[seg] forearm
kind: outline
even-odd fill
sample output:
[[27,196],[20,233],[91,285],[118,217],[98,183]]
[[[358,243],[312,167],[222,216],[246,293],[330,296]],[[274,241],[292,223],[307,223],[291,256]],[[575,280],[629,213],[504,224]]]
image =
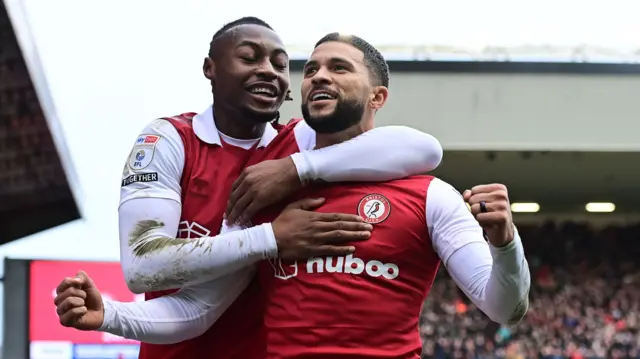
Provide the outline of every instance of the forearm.
[[496,248],[484,243],[474,242],[459,249],[450,256],[447,267],[452,277],[473,302],[493,321],[503,324],[515,324],[523,318],[528,308],[528,297],[530,285],[530,276],[528,264],[525,258],[521,241],[516,231],[516,237],[513,242],[502,248]]
[[317,150],[300,152],[290,156],[295,164],[302,181],[321,180],[329,182],[352,181],[385,181],[428,172],[438,167],[442,157],[442,147],[436,138],[411,128],[402,126],[388,126],[374,129],[345,142]]
[[247,268],[230,275],[197,286],[189,287],[170,295],[143,302],[124,303],[115,301],[104,301],[104,322],[99,331],[106,332],[129,339],[156,344],[169,344],[179,342],[199,336],[207,330],[224,312],[247,286],[254,275],[254,268]]
[[[179,205],[172,210],[162,207],[172,205],[170,201],[154,199],[128,201],[122,205],[119,212],[121,245],[121,261],[126,280],[131,291],[141,293],[158,290],[175,289],[210,281],[254,264],[262,259],[277,256],[277,246],[271,225],[267,224],[217,235],[191,239],[175,238],[179,216]],[[158,218],[158,220],[149,220],[144,218]]]

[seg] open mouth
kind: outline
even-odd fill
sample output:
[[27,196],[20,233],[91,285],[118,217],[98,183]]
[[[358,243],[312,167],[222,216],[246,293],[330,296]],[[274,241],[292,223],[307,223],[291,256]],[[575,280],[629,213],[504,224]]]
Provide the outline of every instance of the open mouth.
[[261,84],[258,84],[248,87],[248,91],[253,94],[256,95],[270,98],[274,98],[278,96],[278,91],[276,87],[272,85]]
[[310,98],[311,102],[333,100],[337,99],[337,95],[334,93],[327,91],[316,91],[311,94]]

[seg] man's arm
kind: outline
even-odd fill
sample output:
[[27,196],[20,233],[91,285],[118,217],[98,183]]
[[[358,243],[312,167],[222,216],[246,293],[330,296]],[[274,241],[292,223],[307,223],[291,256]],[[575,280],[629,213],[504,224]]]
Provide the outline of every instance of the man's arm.
[[196,337],[204,333],[225,311],[247,286],[255,274],[254,268],[250,267],[206,283],[190,287],[186,287],[175,293],[143,302],[134,302],[126,303],[104,300],[104,317],[103,322],[98,331],[106,332],[129,339],[155,344],[172,344]]
[[277,254],[277,246],[271,225],[267,224],[222,235],[191,240],[176,238],[181,212],[181,193],[180,182],[185,159],[183,143],[177,131],[167,120],[156,120],[146,127],[136,141],[123,172],[119,213],[119,228],[121,263],[128,286],[133,293],[141,293],[155,290],[172,289],[205,282],[250,265],[267,256]]
[[296,125],[294,132],[301,152],[291,156],[302,182],[317,180],[321,180],[329,182],[358,181],[377,182],[401,178],[412,175],[421,174],[434,170],[440,164],[443,154],[443,150],[439,142],[435,137],[409,127],[401,126],[386,126],[373,129],[353,138],[348,141],[321,149],[313,150],[315,146],[315,132],[302,120]]
[[503,324],[515,324],[523,318],[528,308],[528,297],[530,285],[530,275],[521,240],[516,230],[513,241],[503,247],[497,248],[488,243],[484,238],[482,229],[464,202],[462,196],[450,185],[438,179],[434,179],[429,186],[427,200],[427,222],[433,245],[452,278],[465,293],[491,320]]
[[427,172],[437,168],[442,159],[443,151],[439,141],[434,137],[411,128],[402,126],[390,126],[373,129],[342,143],[313,151],[317,134],[303,121],[296,123],[293,132],[300,152],[283,159],[267,161],[246,168],[235,183],[226,210],[228,221],[246,223],[260,210],[268,206],[286,198],[306,183],[313,181],[339,182],[352,181],[373,182],[390,180]]
[[212,280],[254,264],[260,260],[280,255],[292,259],[298,259],[321,255],[347,255],[353,250],[348,246],[341,246],[335,239],[346,242],[368,238],[366,224],[355,215],[337,214],[322,214],[308,211],[322,204],[322,200],[303,200],[284,211],[274,222],[218,235],[193,239],[176,238],[181,212],[181,195],[180,182],[185,159],[183,143],[177,131],[168,121],[158,120],[151,123],[138,138],[124,170],[119,213],[119,225],[121,264],[129,289],[136,294],[157,290],[176,289],[188,285],[194,285]]

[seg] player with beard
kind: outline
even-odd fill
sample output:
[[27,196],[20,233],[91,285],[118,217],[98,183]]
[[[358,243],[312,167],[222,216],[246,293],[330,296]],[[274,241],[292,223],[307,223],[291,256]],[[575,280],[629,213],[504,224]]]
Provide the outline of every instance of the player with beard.
[[[352,246],[345,246],[344,241],[368,239],[370,227],[356,215],[336,213],[319,216],[310,210],[322,204],[322,199],[301,201],[273,221],[249,229],[218,235],[232,184],[246,166],[251,155],[264,149],[278,135],[268,122],[278,118],[278,109],[288,94],[289,80],[287,54],[278,35],[264,22],[255,18],[243,18],[226,25],[214,35],[202,70],[211,84],[215,103],[200,114],[190,113],[155,120],[138,136],[124,170],[119,211],[121,262],[128,285],[133,292],[147,294],[145,299],[167,304],[174,289],[189,286],[182,293],[188,293],[206,281],[205,290],[216,297],[211,304],[191,301],[202,309],[215,308],[216,325],[196,327],[198,338],[171,346],[142,344],[140,358],[201,358],[214,353],[216,358],[252,358],[254,348],[262,351],[259,341],[261,314],[255,300],[260,295],[252,265],[261,259],[280,257],[293,259],[325,254],[347,254],[353,251]],[[275,173],[268,181],[249,183],[240,180],[237,188],[261,198],[261,203],[249,201],[254,211],[303,186],[307,180],[344,181],[377,180],[401,177],[409,173],[428,171],[436,167],[442,152],[435,138],[408,128],[393,127],[335,146],[270,162],[249,172],[263,178],[270,173]],[[83,299],[73,294],[83,293],[83,282],[70,277],[62,282],[56,300],[62,324],[92,330],[92,313],[66,306]],[[127,318],[162,316],[181,309],[167,305],[148,313],[121,311],[118,303],[111,303],[103,310],[107,316]],[[389,156],[367,159],[356,171],[349,165],[374,148],[383,138],[401,160]],[[287,135],[305,149],[312,149],[315,133],[302,123]],[[240,196],[229,203],[232,209],[248,196]],[[166,341],[152,339],[147,342],[162,343]]]
[[[284,251],[281,257],[262,261],[259,266],[259,276],[264,292],[264,322],[267,337],[265,358],[419,358],[421,345],[418,330],[418,316],[441,261],[459,286],[480,309],[496,322],[510,324],[518,321],[527,313],[530,278],[521,241],[512,221],[506,187],[500,184],[479,185],[461,194],[448,184],[431,176],[414,176],[382,183],[347,183],[309,186],[295,194],[290,201],[310,196],[326,198],[326,202],[316,210],[317,214],[340,212],[357,214],[374,227],[369,241],[352,242],[356,252],[347,255],[319,256],[301,260],[288,260]],[[388,95],[389,79],[388,69],[382,55],[367,42],[355,36],[343,36],[333,33],[320,40],[305,67],[302,89],[303,112],[309,126],[316,129],[316,148],[327,148],[372,131],[375,113],[384,106]],[[196,328],[214,324],[218,297],[201,287],[181,291],[167,301],[156,300],[143,303],[127,303],[127,314],[105,316],[102,330],[136,339],[182,340]],[[282,158],[300,149],[287,133],[302,125],[298,123],[285,127],[266,150],[255,155],[251,162]],[[81,294],[92,303],[81,307],[93,313],[98,325],[103,319],[100,293],[83,273],[80,280],[89,288]],[[264,211],[253,219],[256,224],[267,222],[290,209],[275,206]],[[151,314],[169,305],[180,308],[159,318]],[[130,315],[141,312],[147,317]]]

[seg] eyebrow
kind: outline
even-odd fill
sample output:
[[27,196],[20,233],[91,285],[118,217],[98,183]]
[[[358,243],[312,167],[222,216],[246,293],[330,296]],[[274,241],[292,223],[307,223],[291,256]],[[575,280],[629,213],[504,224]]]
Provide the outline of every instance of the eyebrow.
[[[333,57],[329,59],[329,63],[345,63],[350,65],[353,66],[353,64],[348,60],[344,58],[338,57]],[[307,62],[304,67],[305,68],[318,65],[318,61],[316,60],[311,60]]]
[[[236,46],[236,49],[245,46],[251,47],[255,49],[260,49],[258,48],[264,47],[263,46],[256,42],[248,40],[245,40],[241,42]],[[273,52],[278,55],[281,54],[288,56],[288,54],[284,48],[280,47],[275,49],[274,48]]]

